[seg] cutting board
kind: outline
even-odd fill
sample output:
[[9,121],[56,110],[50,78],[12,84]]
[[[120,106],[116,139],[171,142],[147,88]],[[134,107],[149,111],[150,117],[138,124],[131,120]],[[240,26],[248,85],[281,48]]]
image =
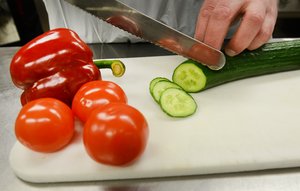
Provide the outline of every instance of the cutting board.
[[173,70],[186,58],[178,56],[162,56],[158,57],[146,57],[121,59],[126,65],[127,70],[125,76],[118,78],[113,77],[109,70],[102,71],[103,79],[113,81],[119,84],[128,95],[129,104],[139,109],[145,116],[149,124],[150,134],[148,145],[142,157],[132,165],[125,167],[113,167],[94,162],[86,153],[81,138],[81,123],[76,123],[77,134],[69,145],[61,151],[50,154],[44,154],[31,151],[17,142],[12,149],[10,155],[10,164],[16,175],[22,179],[31,182],[62,182],[122,179],[175,176],[247,171],[300,166],[300,71],[292,71],[250,78],[229,83],[198,93],[192,94],[198,105],[198,110],[193,116],[180,119],[172,118],[163,113],[157,104],[153,101],[148,89],[149,82],[154,78],[160,76],[171,78]]

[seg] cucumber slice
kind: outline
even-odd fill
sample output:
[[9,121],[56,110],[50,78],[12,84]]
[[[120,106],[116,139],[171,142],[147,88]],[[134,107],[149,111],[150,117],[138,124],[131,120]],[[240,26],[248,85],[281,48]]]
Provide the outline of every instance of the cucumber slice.
[[151,81],[149,86],[149,90],[151,94],[153,92],[153,88],[156,83],[160,81],[170,81],[170,80],[164,77],[157,77],[152,80]]
[[198,67],[197,64],[189,62],[185,62],[176,67],[173,73],[172,80],[177,84],[182,87],[185,91],[190,93],[193,92],[198,92],[205,87],[206,83],[206,77],[201,68]]
[[162,92],[159,104],[160,104],[161,109],[167,114],[172,117],[186,117],[191,115],[195,113],[197,109],[197,105],[192,96],[191,96],[186,92],[182,89],[174,88],[169,88]]
[[162,92],[168,88],[176,88],[181,89],[181,87],[174,83],[168,80],[164,80],[157,82],[153,87],[151,94],[154,99],[158,104],[162,93]]

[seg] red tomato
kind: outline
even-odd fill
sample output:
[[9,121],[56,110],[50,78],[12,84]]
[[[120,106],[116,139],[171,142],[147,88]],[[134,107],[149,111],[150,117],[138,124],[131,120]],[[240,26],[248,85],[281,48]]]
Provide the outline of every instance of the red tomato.
[[148,140],[148,124],[143,114],[133,107],[122,103],[111,103],[102,108],[96,108],[91,114],[84,127],[83,136],[84,145],[91,158],[98,162],[110,165],[118,166],[131,164],[134,161],[139,158],[144,151]]
[[17,138],[22,144],[31,149],[35,151],[42,152],[53,152],[58,150],[67,145],[70,141],[74,133],[74,119],[72,111],[67,105],[60,101],[56,99],[52,98],[41,98],[30,102],[23,106],[18,115],[16,120],[15,127],[15,133]]
[[169,48],[169,49],[178,53],[183,53],[184,51],[183,47],[182,47],[178,41],[179,40],[177,40],[170,38],[163,38],[159,40],[159,44],[162,44],[164,46]]
[[97,80],[98,81],[91,81],[83,85],[78,91],[75,95],[73,101],[72,105],[72,109],[75,115],[83,122],[85,122],[88,118],[92,110],[96,108],[97,107],[102,107],[110,102],[127,103],[127,97],[125,93],[121,87],[115,83],[114,82]]

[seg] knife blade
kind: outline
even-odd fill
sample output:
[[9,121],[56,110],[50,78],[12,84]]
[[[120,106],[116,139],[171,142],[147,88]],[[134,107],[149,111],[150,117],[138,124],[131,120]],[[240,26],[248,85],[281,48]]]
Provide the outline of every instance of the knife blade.
[[209,46],[204,43],[199,41],[172,28],[163,23],[153,19],[146,15],[116,0],[64,0],[67,2],[110,24],[143,39],[174,53],[196,61],[208,67],[213,70],[220,70],[225,64],[226,59],[224,55],[221,51]]

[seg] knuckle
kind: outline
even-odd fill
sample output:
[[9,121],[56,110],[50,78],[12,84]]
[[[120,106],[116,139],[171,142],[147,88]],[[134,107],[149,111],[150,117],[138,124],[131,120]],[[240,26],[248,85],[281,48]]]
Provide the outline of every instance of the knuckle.
[[232,15],[232,11],[229,7],[224,5],[219,5],[221,6],[216,7],[213,12],[214,17],[219,20],[226,20],[231,19]]
[[202,17],[206,17],[210,16],[213,11],[215,7],[214,4],[210,3],[208,4],[204,7],[201,9],[201,15]]
[[262,14],[255,13],[251,13],[253,14],[248,14],[245,19],[246,19],[252,23],[256,24],[260,24],[263,23],[264,19],[264,16],[260,15]]
[[215,4],[211,3],[208,3],[206,7],[205,5],[205,9],[208,11],[213,11],[215,7]]

